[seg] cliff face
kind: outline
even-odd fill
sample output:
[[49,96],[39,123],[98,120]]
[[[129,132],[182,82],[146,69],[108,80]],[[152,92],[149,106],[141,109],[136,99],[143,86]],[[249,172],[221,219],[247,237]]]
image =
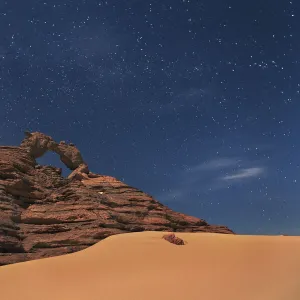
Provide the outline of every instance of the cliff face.
[[[90,172],[79,151],[74,145],[63,142],[57,143],[50,137],[38,132],[27,134],[19,147],[0,147],[0,265],[4,265],[18,262],[70,253],[84,249],[111,235],[128,232],[145,231],[166,231],[234,233],[225,226],[209,225],[203,220],[175,212],[158,202],[149,195],[114,178],[109,176],[98,175]],[[61,169],[49,166],[41,166],[36,163],[35,159],[43,155],[47,151],[55,151],[60,157],[62,162],[73,171],[66,179],[61,176]]]

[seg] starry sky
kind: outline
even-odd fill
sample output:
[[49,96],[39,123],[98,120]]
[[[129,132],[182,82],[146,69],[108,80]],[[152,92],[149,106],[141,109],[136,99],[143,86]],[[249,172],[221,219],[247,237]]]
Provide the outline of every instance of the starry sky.
[[[284,0],[255,0],[249,1],[231,0],[125,0],[42,0],[0,0],[0,145],[18,145],[23,138],[23,130],[40,131],[51,136],[57,141],[74,142],[93,172],[113,176],[152,195],[159,201],[175,210],[202,218],[210,223],[227,225],[239,234],[300,234],[300,140],[298,135],[300,128],[300,2]],[[57,156],[48,152],[38,163],[62,166]]]

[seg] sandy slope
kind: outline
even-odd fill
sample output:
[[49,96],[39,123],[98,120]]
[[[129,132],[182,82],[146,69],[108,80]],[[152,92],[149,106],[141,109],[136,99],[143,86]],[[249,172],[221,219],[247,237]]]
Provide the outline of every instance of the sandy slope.
[[112,236],[85,250],[74,254],[0,267],[0,299],[11,300],[110,300],[155,300],[159,299],[166,300],[202,300],[300,300],[300,237],[272,236],[246,236],[203,233],[178,233],[188,244],[184,246],[176,246],[163,240],[161,232],[143,232]]

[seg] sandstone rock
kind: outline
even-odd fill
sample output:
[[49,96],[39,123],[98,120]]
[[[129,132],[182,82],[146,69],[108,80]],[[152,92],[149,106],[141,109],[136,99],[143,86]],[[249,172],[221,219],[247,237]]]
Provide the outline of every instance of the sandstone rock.
[[175,236],[175,234],[166,234],[168,235],[164,235],[163,238],[167,241],[173,244],[178,245],[185,245],[184,241],[178,237]]
[[[100,175],[90,172],[79,151],[73,144],[57,143],[50,137],[38,132],[32,133],[27,132],[25,138],[19,147],[0,146],[0,265],[65,254],[81,250],[111,235],[129,232],[145,231],[186,232],[213,232],[230,234],[234,233],[225,226],[208,225],[205,220],[175,212],[154,199],[149,195],[114,178],[109,176]],[[61,177],[61,169],[49,166],[39,166],[35,160],[47,151],[54,151],[60,156],[62,161],[73,171],[68,178]]]
[[68,179],[73,179],[80,180],[80,181],[84,179],[89,179],[88,175],[87,175],[89,172],[88,166],[85,164],[80,164],[68,177]]
[[80,166],[80,165],[85,164],[79,151],[74,145],[75,144],[70,145],[66,144],[64,140],[57,144],[51,137],[41,133],[37,132],[32,133],[26,132],[25,134],[25,138],[21,143],[20,147],[26,150],[33,158],[37,158],[42,156],[46,151],[51,151],[55,152],[59,155],[61,160],[66,166],[72,170],[74,170]]

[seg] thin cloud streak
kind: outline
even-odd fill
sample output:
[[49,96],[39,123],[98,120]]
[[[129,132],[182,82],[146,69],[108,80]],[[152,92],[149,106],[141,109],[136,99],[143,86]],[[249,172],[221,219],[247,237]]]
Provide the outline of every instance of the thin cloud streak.
[[204,198],[207,193],[222,189],[226,189],[232,186],[237,185],[242,181],[246,181],[251,178],[258,178],[266,172],[266,166],[260,165],[254,167],[249,164],[253,164],[253,163],[239,157],[221,157],[219,158],[211,159],[196,165],[187,167],[176,175],[173,187],[158,196],[159,199],[166,199],[169,201],[182,201],[194,195],[202,195]]
[[231,167],[238,165],[241,161],[240,159],[236,158],[221,158],[217,159],[211,160],[195,166],[194,167],[190,167],[187,171],[191,172],[210,171],[216,170],[224,168]]
[[231,175],[227,175],[222,178],[222,179],[227,181],[234,180],[247,179],[245,178],[257,177],[264,173],[264,168],[260,167],[255,167],[251,168],[243,169],[236,173]]

